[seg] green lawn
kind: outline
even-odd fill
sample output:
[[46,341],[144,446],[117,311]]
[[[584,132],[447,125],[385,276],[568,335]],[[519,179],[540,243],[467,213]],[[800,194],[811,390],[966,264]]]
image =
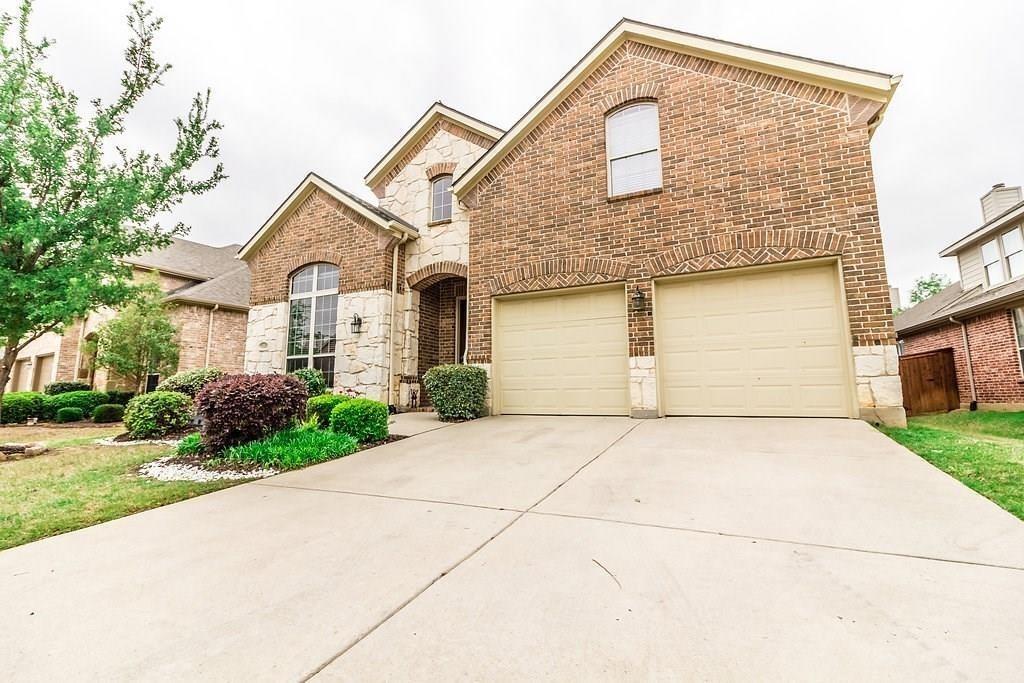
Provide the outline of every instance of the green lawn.
[[240,481],[224,481],[203,483],[181,482],[162,482],[136,477],[135,470],[141,464],[171,453],[168,446],[106,447],[93,444],[94,439],[119,433],[124,427],[115,425],[108,427],[0,427],[0,441],[45,441],[52,449],[35,458],[0,463],[0,550],[42,538],[70,531],[231,486]]
[[907,429],[881,428],[882,431],[932,464],[999,505],[1024,521],[1024,412],[979,412],[958,412],[909,418]]

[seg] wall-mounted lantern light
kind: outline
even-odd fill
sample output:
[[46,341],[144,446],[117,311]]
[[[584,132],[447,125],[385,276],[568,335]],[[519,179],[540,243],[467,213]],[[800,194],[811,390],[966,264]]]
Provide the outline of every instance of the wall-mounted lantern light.
[[350,322],[350,327],[352,334],[356,335],[361,332],[362,322],[362,318],[358,314],[354,314]]
[[646,307],[646,296],[644,291],[637,286],[634,291],[631,297],[632,307],[635,312],[643,312]]

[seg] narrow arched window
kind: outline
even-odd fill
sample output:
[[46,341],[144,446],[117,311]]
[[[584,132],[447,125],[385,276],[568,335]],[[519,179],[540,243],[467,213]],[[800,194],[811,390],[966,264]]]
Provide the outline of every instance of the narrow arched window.
[[450,220],[452,215],[452,194],[451,190],[452,180],[452,175],[445,174],[438,176],[431,181],[431,222],[436,222]]
[[606,118],[606,141],[609,189],[609,195],[613,196],[660,188],[662,184],[659,125],[657,105],[651,101],[628,106],[615,111]]
[[286,371],[291,372],[300,368],[312,367],[322,370],[329,387],[334,385],[335,354],[337,338],[337,321],[339,272],[336,266],[326,263],[314,263],[306,266],[295,272],[290,279],[289,314]]

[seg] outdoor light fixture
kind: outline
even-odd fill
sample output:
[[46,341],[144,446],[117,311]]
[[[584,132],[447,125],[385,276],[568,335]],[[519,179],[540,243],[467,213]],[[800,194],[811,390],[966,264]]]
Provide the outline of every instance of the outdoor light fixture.
[[352,334],[359,334],[361,331],[362,323],[362,319],[356,312],[352,318],[350,322],[350,327]]
[[634,312],[642,312],[645,310],[646,296],[644,292],[637,285],[631,298]]

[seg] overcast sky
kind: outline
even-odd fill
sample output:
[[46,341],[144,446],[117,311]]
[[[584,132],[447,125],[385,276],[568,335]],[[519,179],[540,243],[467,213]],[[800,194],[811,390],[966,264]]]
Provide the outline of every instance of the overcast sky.
[[[168,223],[179,219],[192,227],[190,238],[215,244],[244,243],[309,170],[314,170],[347,189],[373,199],[361,178],[435,99],[503,128],[509,127],[623,16],[751,45],[905,76],[872,145],[880,212],[890,281],[906,292],[916,276],[935,270],[955,277],[955,264],[936,252],[981,223],[979,197],[994,183],[1024,184],[1024,10],[1019,2],[921,2],[723,1],[485,2],[401,2],[154,0],[151,5],[166,19],[157,44],[158,57],[175,65],[162,89],[150,95],[132,119],[131,143],[167,150],[173,137],[172,116],[185,112],[193,91],[211,87],[213,114],[224,123],[221,156],[230,178],[210,194],[186,202]],[[108,98],[115,92],[127,33],[123,20],[129,0],[37,0],[34,31],[56,40],[49,68],[84,101],[99,96]],[[14,0],[0,0],[0,7],[13,11]]]

